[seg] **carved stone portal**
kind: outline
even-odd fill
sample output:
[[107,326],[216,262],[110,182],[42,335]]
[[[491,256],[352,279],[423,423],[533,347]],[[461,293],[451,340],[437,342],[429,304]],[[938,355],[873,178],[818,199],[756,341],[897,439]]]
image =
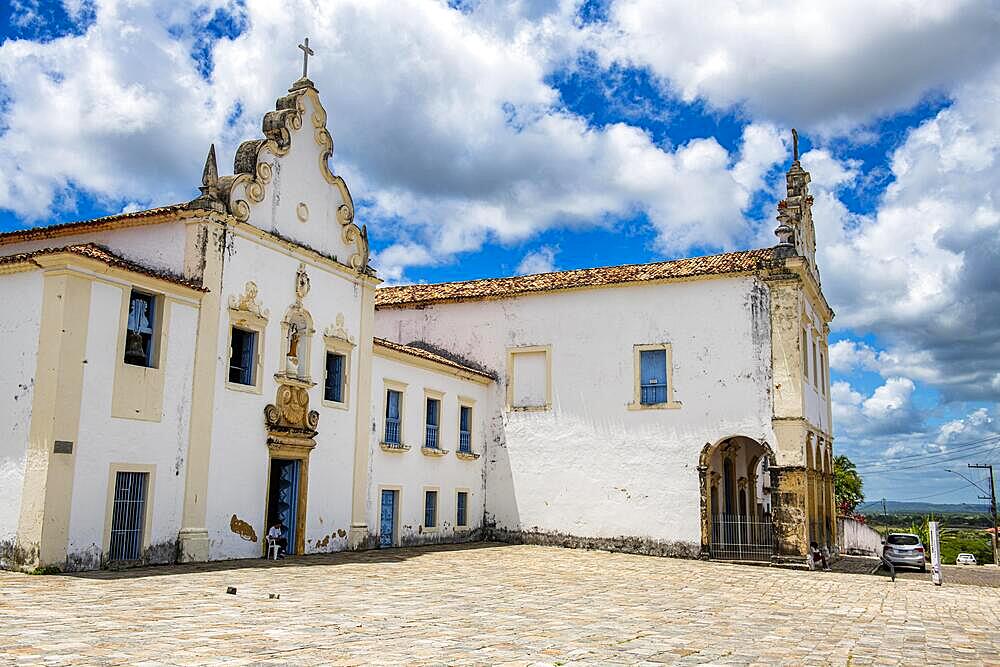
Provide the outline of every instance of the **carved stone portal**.
[[282,384],[278,386],[275,404],[268,404],[264,410],[265,423],[268,431],[268,446],[273,448],[285,445],[312,449],[315,445],[315,440],[320,414],[314,410],[309,410],[309,395],[306,387],[289,384]]

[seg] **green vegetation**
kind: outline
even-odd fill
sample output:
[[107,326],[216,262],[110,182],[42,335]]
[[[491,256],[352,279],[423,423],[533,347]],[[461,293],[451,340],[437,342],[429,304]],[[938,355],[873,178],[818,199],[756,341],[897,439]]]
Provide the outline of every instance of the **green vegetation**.
[[839,455],[834,458],[834,488],[835,500],[839,513],[846,515],[853,514],[857,505],[864,501],[863,484],[862,478],[857,471],[854,463],[846,455]]
[[41,567],[37,567],[30,571],[29,574],[36,575],[48,575],[59,574],[61,571],[58,565],[48,565]]
[[958,553],[972,553],[980,564],[993,564],[991,535],[984,528],[992,525],[992,519],[986,514],[974,514],[950,513],[927,515],[900,512],[883,515],[880,508],[871,508],[866,515],[866,523],[883,535],[892,532],[901,532],[918,534],[929,550],[928,521],[937,520],[940,525],[940,543],[942,563],[950,565],[955,563]]

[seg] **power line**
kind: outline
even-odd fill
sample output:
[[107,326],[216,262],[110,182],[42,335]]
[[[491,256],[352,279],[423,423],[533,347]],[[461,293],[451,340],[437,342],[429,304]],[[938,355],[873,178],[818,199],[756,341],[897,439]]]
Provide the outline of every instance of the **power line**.
[[[964,484],[964,486],[916,498],[893,501],[890,502],[915,502],[937,497],[957,492],[974,485],[970,483]],[[863,503],[858,506],[860,508],[869,505],[876,505],[882,503],[882,499]]]
[[875,461],[860,462],[855,465],[859,469],[868,469],[878,466],[894,465],[901,462],[905,463],[915,460],[925,461],[929,459],[944,457],[952,457],[957,455],[966,456],[979,450],[988,451],[999,446],[1000,435],[974,442],[953,446],[951,450],[922,454],[913,454]]
[[[983,451],[971,452],[961,452],[946,458],[938,458],[928,461],[922,463],[891,468],[887,467],[859,469],[859,472],[865,476],[874,476],[888,474],[894,474],[898,472],[909,470],[914,470],[931,467],[935,467],[945,464],[968,459],[973,456],[980,458],[996,449],[1000,449],[1000,442]],[[893,465],[893,462],[887,462],[886,466]]]

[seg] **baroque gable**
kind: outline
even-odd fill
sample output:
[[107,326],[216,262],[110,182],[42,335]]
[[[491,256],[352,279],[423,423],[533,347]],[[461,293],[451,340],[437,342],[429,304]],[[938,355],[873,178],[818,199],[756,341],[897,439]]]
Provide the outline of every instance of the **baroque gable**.
[[234,175],[219,178],[218,192],[227,209],[236,219],[318,251],[359,272],[368,272],[369,247],[366,228],[356,225],[353,200],[343,178],[333,173],[329,164],[333,151],[333,140],[326,126],[327,114],[311,81],[305,78],[296,82],[286,95],[277,100],[275,110],[266,113],[263,120],[263,138],[243,142],[237,150],[234,162]]

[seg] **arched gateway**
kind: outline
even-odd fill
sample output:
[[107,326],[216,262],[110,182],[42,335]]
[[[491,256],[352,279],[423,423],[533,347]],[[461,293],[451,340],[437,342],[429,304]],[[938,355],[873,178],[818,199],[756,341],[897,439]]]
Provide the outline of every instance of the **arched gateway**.
[[771,521],[771,490],[770,469],[777,463],[769,444],[743,436],[731,436],[714,443],[705,444],[699,462],[701,502],[701,554],[703,558],[766,561],[775,554],[775,539]]

